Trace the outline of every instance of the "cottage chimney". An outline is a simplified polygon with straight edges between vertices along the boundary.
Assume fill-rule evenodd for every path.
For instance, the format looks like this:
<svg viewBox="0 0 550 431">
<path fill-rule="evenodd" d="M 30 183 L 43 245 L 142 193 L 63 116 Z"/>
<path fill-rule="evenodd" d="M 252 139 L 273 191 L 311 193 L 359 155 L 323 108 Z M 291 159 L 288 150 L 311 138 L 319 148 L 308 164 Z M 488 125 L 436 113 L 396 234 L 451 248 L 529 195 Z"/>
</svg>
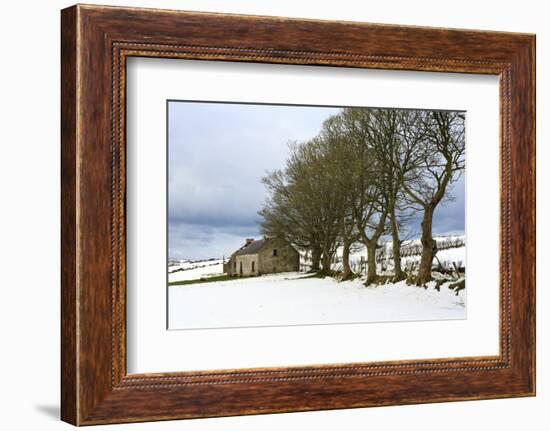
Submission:
<svg viewBox="0 0 550 431">
<path fill-rule="evenodd" d="M 245 242 L 245 246 L 247 246 L 253 242 L 254 240 L 254 238 L 246 238 Z"/>
</svg>

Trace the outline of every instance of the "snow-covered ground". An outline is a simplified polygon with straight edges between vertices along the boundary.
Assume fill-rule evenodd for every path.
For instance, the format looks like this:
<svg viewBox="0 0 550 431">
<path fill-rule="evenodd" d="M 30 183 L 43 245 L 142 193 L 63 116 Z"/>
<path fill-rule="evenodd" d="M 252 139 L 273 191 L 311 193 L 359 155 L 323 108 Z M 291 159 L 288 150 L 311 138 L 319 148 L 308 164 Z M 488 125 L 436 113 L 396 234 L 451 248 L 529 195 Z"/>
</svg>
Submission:
<svg viewBox="0 0 550 431">
<path fill-rule="evenodd" d="M 339 282 L 331 278 L 306 278 L 304 273 L 284 273 L 248 278 L 237 278 L 229 281 L 175 286 L 169 286 L 169 329 L 178 329 L 316 324 L 395 321 L 459 319 L 466 319 L 465 290 L 461 291 L 458 296 L 444 285 L 438 293 L 431 283 L 427 289 L 407 285 L 403 282 L 366 288 L 360 279 L 344 282 Z"/>
<path fill-rule="evenodd" d="M 220 258 L 215 260 L 211 260 L 195 262 L 183 262 L 178 265 L 171 266 L 168 268 L 169 276 L 169 282 L 173 282 L 180 281 L 198 279 L 205 277 L 214 276 L 223 274 L 223 262 Z"/>
<path fill-rule="evenodd" d="M 399 321 L 466 319 L 466 289 L 456 294 L 444 284 L 438 292 L 434 287 L 435 283 L 429 283 L 427 288 L 406 285 L 405 281 L 393 284 L 365 287 L 361 278 L 341 283 L 332 278 L 308 278 L 304 272 L 294 272 L 247 278 L 237 278 L 226 281 L 169 286 L 168 308 L 170 329 L 184 329 L 326 324 Z M 169 267 L 169 282 L 206 278 L 223 274 L 223 261 L 211 259 L 206 261 L 182 261 Z M 438 251 L 437 258 L 447 268 L 454 262 L 460 267 L 465 265 L 465 246 L 460 246 Z M 366 250 L 357 247 L 350 258 L 359 270 L 361 258 L 366 262 Z M 420 258 L 419 254 L 401 258 L 404 266 L 417 263 Z M 335 261 L 334 268 L 338 270 L 341 263 Z M 393 266 L 391 261 L 386 261 L 386 268 Z M 386 251 L 387 256 L 391 255 L 391 249 Z M 412 240 L 409 245 L 414 246 Z"/>
</svg>

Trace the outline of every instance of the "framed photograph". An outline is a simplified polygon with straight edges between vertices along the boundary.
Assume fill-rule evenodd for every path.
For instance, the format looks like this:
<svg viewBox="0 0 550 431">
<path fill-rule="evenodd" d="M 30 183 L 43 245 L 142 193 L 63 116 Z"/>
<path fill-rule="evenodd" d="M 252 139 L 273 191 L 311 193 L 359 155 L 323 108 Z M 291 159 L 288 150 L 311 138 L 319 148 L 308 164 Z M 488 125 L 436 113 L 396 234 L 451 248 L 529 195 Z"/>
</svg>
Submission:
<svg viewBox="0 0 550 431">
<path fill-rule="evenodd" d="M 535 395 L 535 35 L 96 6 L 78 5 L 62 10 L 62 153 L 62 385 L 61 419 L 82 425 L 528 396 Z"/>
</svg>

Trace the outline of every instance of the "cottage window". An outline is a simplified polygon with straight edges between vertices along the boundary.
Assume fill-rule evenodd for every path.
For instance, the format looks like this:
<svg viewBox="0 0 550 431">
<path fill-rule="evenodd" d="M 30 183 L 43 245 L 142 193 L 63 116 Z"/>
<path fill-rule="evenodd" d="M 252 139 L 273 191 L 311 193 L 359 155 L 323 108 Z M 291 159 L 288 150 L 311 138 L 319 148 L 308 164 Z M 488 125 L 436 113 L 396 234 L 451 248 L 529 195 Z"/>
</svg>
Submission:
<svg viewBox="0 0 550 431">
<path fill-rule="evenodd" d="M 277 256 L 277 249 L 273 249 L 273 256 Z"/>
</svg>

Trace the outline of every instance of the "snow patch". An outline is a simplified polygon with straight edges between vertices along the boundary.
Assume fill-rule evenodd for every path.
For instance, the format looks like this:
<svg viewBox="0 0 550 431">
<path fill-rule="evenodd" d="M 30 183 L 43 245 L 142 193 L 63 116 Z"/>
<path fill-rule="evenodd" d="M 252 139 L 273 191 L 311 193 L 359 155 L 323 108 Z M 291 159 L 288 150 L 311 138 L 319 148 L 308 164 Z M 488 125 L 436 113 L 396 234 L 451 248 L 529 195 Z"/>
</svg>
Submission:
<svg viewBox="0 0 550 431">
<path fill-rule="evenodd" d="M 431 320 L 466 319 L 465 290 L 457 295 L 444 284 L 438 292 L 431 282 L 427 288 L 408 285 L 404 282 L 377 286 L 365 287 L 361 279 L 344 282 L 339 282 L 332 278 L 307 278 L 306 274 L 297 272 L 266 275 L 258 277 L 238 278 L 222 282 L 174 286 L 169 286 L 169 329 L 184 329 L 302 325 Z M 204 271 L 203 267 L 192 271 Z"/>
</svg>

